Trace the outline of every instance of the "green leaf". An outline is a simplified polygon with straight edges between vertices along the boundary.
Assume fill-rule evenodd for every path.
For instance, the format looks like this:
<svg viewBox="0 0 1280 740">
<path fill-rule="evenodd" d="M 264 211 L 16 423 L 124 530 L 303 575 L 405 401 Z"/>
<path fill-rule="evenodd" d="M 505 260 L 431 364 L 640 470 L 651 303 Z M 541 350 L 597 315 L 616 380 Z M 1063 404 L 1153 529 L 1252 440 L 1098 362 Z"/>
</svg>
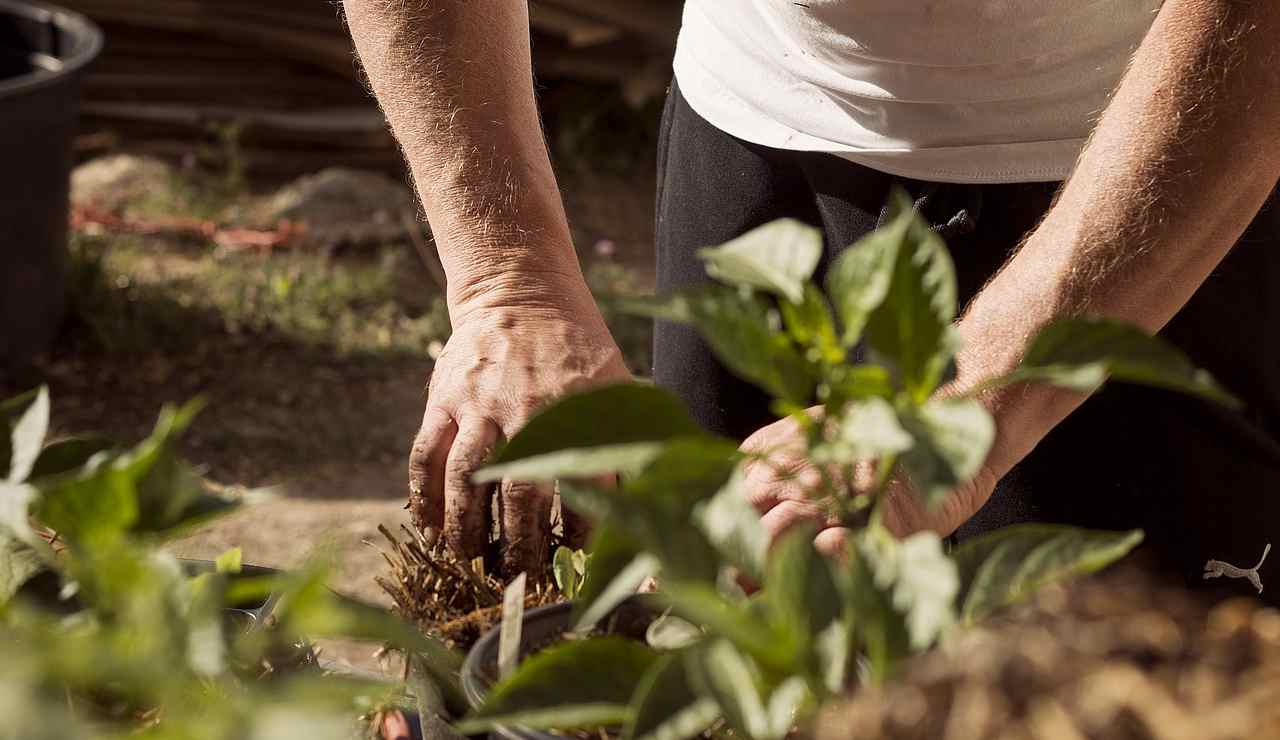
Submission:
<svg viewBox="0 0 1280 740">
<path fill-rule="evenodd" d="M 575 551 L 565 546 L 559 546 L 553 556 L 552 569 L 553 575 L 557 586 L 566 599 L 571 600 L 576 598 L 580 581 L 579 574 L 574 562 Z"/>
<path fill-rule="evenodd" d="M 996 431 L 995 423 L 990 414 L 977 400 L 970 398 L 934 399 L 900 417 L 903 424 L 915 441 L 913 446 L 901 456 L 901 463 L 915 488 L 929 506 L 938 503 L 957 487 L 972 480 L 981 469 L 994 442 Z"/>
<path fill-rule="evenodd" d="M 786 301 L 780 302 L 779 307 L 785 327 L 794 341 L 802 347 L 807 347 L 812 358 L 833 365 L 841 363 L 845 358 L 845 350 L 837 337 L 834 316 L 825 296 L 812 283 L 804 286 L 803 301 L 797 304 Z"/>
<path fill-rule="evenodd" d="M 918 650 L 928 648 L 955 620 L 955 599 L 959 589 L 959 579 L 955 563 L 944 554 L 941 541 L 937 534 L 930 532 L 917 533 L 899 542 L 882 529 L 869 529 L 859 540 L 859 551 L 869 566 L 877 589 L 890 594 L 893 608 L 905 618 L 905 624 L 912 648 Z"/>
<path fill-rule="evenodd" d="M 911 449 L 914 443 L 912 435 L 904 429 L 892 405 L 881 398 L 870 398 L 851 404 L 837 423 L 836 431 L 813 451 L 814 462 L 847 464 L 868 460 L 876 460 L 901 454 Z"/>
<path fill-rule="evenodd" d="M 1160 337 L 1150 335 L 1135 326 L 1103 319 L 1074 318 L 1057 321 L 1043 329 L 1033 341 L 1019 368 L 1010 375 L 984 385 L 990 387 L 1017 382 L 1041 381 L 1083 392 L 1092 392 L 1108 378 L 1188 393 L 1233 406 L 1242 405 L 1238 399 L 1220 387 L 1206 371 L 1196 368 L 1180 350 Z"/>
<path fill-rule="evenodd" d="M 574 606 L 575 631 L 589 630 L 601 618 L 613 609 L 621 599 L 634 593 L 644 579 L 653 574 L 636 572 L 644 569 L 639 567 L 629 573 L 631 578 L 638 578 L 632 586 L 628 581 L 617 586 L 613 584 L 642 553 L 642 548 L 633 537 L 622 531 L 618 523 L 613 521 L 599 521 L 594 528 L 587 550 L 590 554 L 590 566 L 579 589 Z M 649 556 L 649 567 L 658 568 L 656 560 Z M 592 617 L 588 623 L 587 616 Z"/>
<path fill-rule="evenodd" d="M 686 654 L 679 653 L 664 656 L 652 666 L 640 683 L 632 700 L 632 715 L 624 730 L 623 740 L 685 740 L 698 737 L 720 718 L 720 708 L 712 698 L 698 696 L 688 680 L 687 659 Z"/>
<path fill-rule="evenodd" d="M 904 241 L 895 258 L 892 278 L 888 292 L 881 304 L 872 312 L 867 322 L 866 339 L 872 349 L 896 368 L 903 386 L 919 404 L 928 398 L 938 386 L 954 354 L 958 342 L 952 324 L 956 316 L 957 304 L 956 277 L 951 259 L 943 240 L 917 215 L 912 212 Z M 900 194 L 896 206 L 900 212 L 910 209 L 909 199 Z"/>
<path fill-rule="evenodd" d="M 476 734 L 503 725 L 516 725 L 529 729 L 568 729 L 597 726 L 601 723 L 624 724 L 629 717 L 628 705 L 642 678 L 659 659 L 659 654 L 638 641 L 617 637 L 603 637 L 562 642 L 527 658 L 514 673 L 494 686 L 478 709 L 457 726 L 465 734 Z"/>
<path fill-rule="evenodd" d="M 84 436 L 64 439 L 48 445 L 42 450 L 33 467 L 29 476 L 30 480 L 69 473 L 83 466 L 95 455 L 108 452 L 113 449 L 113 444 L 105 438 L 94 436 Z"/>
<path fill-rule="evenodd" d="M 813 702 L 813 697 L 805 680 L 798 676 L 792 676 L 781 683 L 769 697 L 767 711 L 771 737 L 780 740 L 787 737 L 797 725 L 801 712 Z"/>
<path fill-rule="evenodd" d="M 482 468 L 473 475 L 472 479 L 476 484 L 496 482 L 506 478 L 524 481 L 549 481 L 561 478 L 589 478 L 611 473 L 630 472 L 644 467 L 660 454 L 664 446 L 664 442 L 636 442 L 556 451 Z"/>
<path fill-rule="evenodd" d="M 1093 531 L 1064 526 L 1029 524 L 1008 527 L 962 543 L 953 553 L 961 584 L 960 609 L 962 619 L 967 623 L 976 622 L 998 609 L 1026 598 L 1042 586 L 1064 579 L 1097 571 L 1122 558 L 1143 540 L 1142 531 L 1117 532 Z"/>
<path fill-rule="evenodd" d="M 242 569 L 242 549 L 238 547 L 229 549 L 218 556 L 215 561 L 215 572 L 220 573 L 239 574 Z"/>
<path fill-rule="evenodd" d="M 833 262 L 827 277 L 827 288 L 843 327 L 841 339 L 844 346 L 851 347 L 858 343 L 871 315 L 885 300 L 888 295 L 899 253 L 903 250 L 905 238 L 912 219 L 910 200 L 904 204 L 898 201 L 894 216 L 882 227 L 872 232 L 849 247 Z"/>
<path fill-rule="evenodd" d="M 743 285 L 773 293 L 797 304 L 802 303 L 805 284 L 814 272 L 822 253 L 822 233 L 817 229 L 792 219 L 780 219 L 755 229 L 740 237 L 718 247 L 700 250 L 699 255 L 706 263 L 708 274 L 721 281 L 736 286 Z"/>
<path fill-rule="evenodd" d="M 677 437 L 699 436 L 703 431 L 689 415 L 682 402 L 669 392 L 651 385 L 619 384 L 573 394 L 557 401 L 536 415 L 499 451 L 492 464 L 497 465 L 568 450 L 664 441 Z"/>
<path fill-rule="evenodd" d="M 660 569 L 660 562 L 653 556 L 645 552 L 634 557 L 591 601 L 587 602 L 575 624 L 574 632 L 584 633 L 592 630 L 599 621 L 607 616 L 621 603 L 634 595 L 645 580 L 656 575 Z"/>
<path fill-rule="evenodd" d="M 26 481 L 40 453 L 49 427 L 50 407 L 48 388 L 40 387 L 32 402 L 20 416 L 12 427 L 8 479 L 12 483 L 20 483 Z"/>
<path fill-rule="evenodd" d="M 635 298 L 619 302 L 619 308 L 629 313 L 691 325 L 697 330 L 723 364 L 736 375 L 760 387 L 776 397 L 800 405 L 807 405 L 811 400 L 816 382 L 808 362 L 791 340 L 781 329 L 778 313 L 762 297 L 721 286 L 709 286 L 665 297 Z"/>
<path fill-rule="evenodd" d="M 794 646 L 788 644 L 768 623 L 741 604 L 729 601 L 708 584 L 671 581 L 663 583 L 663 588 L 659 593 L 674 614 L 704 628 L 709 634 L 725 638 L 768 668 L 785 673 L 793 669 Z"/>
<path fill-rule="evenodd" d="M 38 552 L 11 534 L 4 528 L 0 526 L 0 607 L 4 606 L 29 579 L 45 568 L 45 563 Z"/>
<path fill-rule="evenodd" d="M 842 598 L 830 562 L 817 551 L 813 543 L 815 532 L 812 527 L 796 526 L 783 535 L 775 545 L 770 557 L 763 586 L 763 595 L 768 607 L 767 611 L 777 633 L 787 636 L 787 640 L 799 654 L 808 655 L 810 646 L 820 633 L 841 614 Z"/>
<path fill-rule="evenodd" d="M 693 521 L 706 535 L 709 541 L 718 551 L 725 562 L 738 568 L 751 579 L 757 582 L 763 577 L 766 558 L 771 538 L 761 522 L 759 513 L 748 499 L 744 486 L 744 473 L 740 466 L 727 483 L 714 495 L 693 511 Z"/>
<path fill-rule="evenodd" d="M 712 641 L 707 645 L 688 653 L 686 661 L 692 683 L 698 693 L 714 697 L 730 727 L 747 738 L 754 740 L 773 740 L 768 712 L 756 683 L 756 670 L 734 644 L 726 639 Z"/>
<path fill-rule="evenodd" d="M 646 631 L 646 643 L 657 650 L 665 652 L 679 650 L 690 646 L 702 639 L 704 634 L 700 628 L 693 624 L 672 614 L 666 613 L 651 622 Z"/>
<path fill-rule="evenodd" d="M 885 367 L 877 365 L 845 365 L 832 368 L 819 389 L 819 400 L 827 407 L 828 411 L 842 409 L 848 402 L 875 398 L 888 400 L 894 397 L 895 393 L 889 372 Z"/>
</svg>

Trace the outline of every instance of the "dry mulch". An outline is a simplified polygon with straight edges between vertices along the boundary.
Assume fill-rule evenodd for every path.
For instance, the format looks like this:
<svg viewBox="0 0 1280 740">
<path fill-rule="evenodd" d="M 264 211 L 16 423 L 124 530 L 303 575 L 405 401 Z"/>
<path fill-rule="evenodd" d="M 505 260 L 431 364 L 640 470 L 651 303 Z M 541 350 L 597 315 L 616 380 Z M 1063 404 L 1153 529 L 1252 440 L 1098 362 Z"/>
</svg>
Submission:
<svg viewBox="0 0 1280 740">
<path fill-rule="evenodd" d="M 1177 585 L 1160 582 L 1139 566 L 1129 562 L 1115 570 L 1071 586 L 1046 589 L 1030 605 L 1013 609 L 982 627 L 962 633 L 946 647 L 911 661 L 900 680 L 888 686 L 864 690 L 847 702 L 824 713 L 816 729 L 816 740 L 863 738 L 951 740 L 1219 740 L 1280 737 L 1280 613 L 1248 597 L 1214 603 Z"/>
</svg>

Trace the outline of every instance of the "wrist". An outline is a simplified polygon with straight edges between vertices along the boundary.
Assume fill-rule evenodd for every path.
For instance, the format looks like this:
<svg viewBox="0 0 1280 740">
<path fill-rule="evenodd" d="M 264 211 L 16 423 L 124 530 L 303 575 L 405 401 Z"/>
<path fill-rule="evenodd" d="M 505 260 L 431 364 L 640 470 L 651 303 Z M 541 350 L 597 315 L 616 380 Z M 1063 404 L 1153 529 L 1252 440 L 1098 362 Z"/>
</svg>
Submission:
<svg viewBox="0 0 1280 740">
<path fill-rule="evenodd" d="M 581 272 L 575 265 L 573 269 L 536 268 L 512 266 L 485 274 L 473 274 L 459 278 L 449 277 L 446 301 L 451 320 L 455 326 L 465 322 L 471 315 L 506 310 L 514 310 L 526 314 L 571 316 L 579 319 L 585 314 L 600 313 Z"/>
</svg>

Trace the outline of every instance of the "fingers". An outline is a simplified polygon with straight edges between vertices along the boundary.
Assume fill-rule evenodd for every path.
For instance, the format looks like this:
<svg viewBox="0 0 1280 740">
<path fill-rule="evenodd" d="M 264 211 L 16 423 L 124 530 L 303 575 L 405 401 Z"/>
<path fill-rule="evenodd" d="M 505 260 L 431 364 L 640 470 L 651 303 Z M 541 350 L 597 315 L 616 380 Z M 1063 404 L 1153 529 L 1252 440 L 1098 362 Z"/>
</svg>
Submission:
<svg viewBox="0 0 1280 740">
<path fill-rule="evenodd" d="M 443 533 L 446 542 L 457 556 L 471 558 L 482 555 L 488 541 L 489 527 L 488 513 L 490 501 L 490 486 L 476 486 L 471 483 L 472 474 L 487 461 L 492 452 L 500 434 L 497 426 L 483 417 L 471 416 L 459 420 L 457 433 L 449 450 L 445 467 Z"/>
<path fill-rule="evenodd" d="M 525 571 L 532 577 L 539 576 L 547 561 L 548 555 L 547 538 L 554 495 L 552 490 L 548 487 L 526 482 L 503 481 L 500 498 L 500 544 L 503 573 L 509 577 Z"/>
<path fill-rule="evenodd" d="M 761 517 L 761 522 L 769 536 L 771 542 L 775 542 L 794 526 L 807 523 L 815 525 L 819 528 L 828 527 L 832 524 L 827 508 L 815 501 L 803 500 L 787 500 L 780 502 Z"/>
<path fill-rule="evenodd" d="M 410 453 L 409 470 L 409 506 L 414 526 L 432 539 L 442 526 L 444 515 L 444 489 L 446 461 L 457 431 L 457 425 L 448 413 L 436 407 L 428 407 Z"/>
</svg>

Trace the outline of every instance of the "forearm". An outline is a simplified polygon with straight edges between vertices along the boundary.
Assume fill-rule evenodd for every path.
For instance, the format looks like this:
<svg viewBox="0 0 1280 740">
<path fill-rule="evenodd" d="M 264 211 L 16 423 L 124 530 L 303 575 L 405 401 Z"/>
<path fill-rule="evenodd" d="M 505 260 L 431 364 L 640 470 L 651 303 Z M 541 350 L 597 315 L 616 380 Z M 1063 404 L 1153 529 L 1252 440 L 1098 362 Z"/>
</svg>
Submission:
<svg viewBox="0 0 1280 740">
<path fill-rule="evenodd" d="M 1182 307 L 1239 238 L 1275 186 L 1280 165 L 1280 61 L 1275 40 L 1280 37 L 1280 4 L 1268 1 L 1167 0 L 1054 208 L 1018 253 L 972 303 L 959 325 L 968 349 L 959 357 L 960 388 L 1013 369 L 1037 330 L 1057 317 L 1080 315 L 1111 317 L 1157 331 Z M 1084 399 L 1083 395 L 1034 386 L 1012 388 L 983 397 L 995 414 L 1001 429 L 992 465 L 1000 474 L 1024 455 Z"/>
<path fill-rule="evenodd" d="M 535 106 L 530 57 L 527 5 L 506 0 L 344 0 L 348 25 L 370 83 L 405 154 L 435 238 L 448 281 L 448 298 L 451 311 L 517 298 L 530 302 L 555 302 L 585 290 Z"/>
</svg>

